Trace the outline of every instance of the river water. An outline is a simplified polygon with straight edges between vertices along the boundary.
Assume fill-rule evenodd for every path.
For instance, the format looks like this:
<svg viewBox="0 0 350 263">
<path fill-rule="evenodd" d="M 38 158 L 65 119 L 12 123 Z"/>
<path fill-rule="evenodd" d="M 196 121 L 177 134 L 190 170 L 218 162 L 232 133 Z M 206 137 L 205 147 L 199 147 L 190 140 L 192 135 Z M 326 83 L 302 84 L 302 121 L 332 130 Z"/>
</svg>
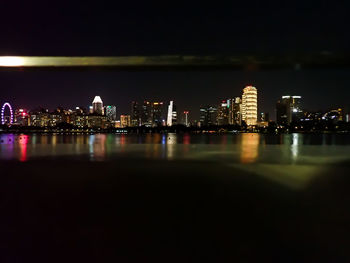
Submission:
<svg viewBox="0 0 350 263">
<path fill-rule="evenodd" d="M 214 262 L 242 262 L 250 262 L 349 262 L 350 224 L 349 200 L 350 134 L 300 134 L 268 135 L 252 133 L 236 134 L 92 134 L 65 135 L 61 134 L 0 134 L 0 206 L 2 214 L 0 221 L 0 243 L 6 244 L 0 256 L 6 256 L 1 262 L 10 262 L 14 258 L 21 262 L 33 258 L 51 259 L 53 254 L 58 263 L 70 258 L 86 262 L 101 262 L 101 258 L 121 262 L 143 262 L 147 259 L 159 256 L 163 260 L 175 257 L 174 262 L 180 262 L 185 257 L 192 259 L 209 258 Z"/>
<path fill-rule="evenodd" d="M 27 161 L 40 157 L 60 158 L 67 157 L 81 159 L 87 159 L 91 161 L 107 161 L 116 157 L 174 160 L 180 159 L 220 161 L 230 163 L 250 164 L 255 163 L 296 164 L 304 164 L 333 163 L 350 159 L 350 135 L 344 134 L 298 134 L 268 135 L 253 133 L 245 133 L 241 134 L 147 134 L 143 135 L 111 134 L 78 134 L 74 135 L 60 134 L 0 134 L 0 160 L 12 160 Z"/>
</svg>

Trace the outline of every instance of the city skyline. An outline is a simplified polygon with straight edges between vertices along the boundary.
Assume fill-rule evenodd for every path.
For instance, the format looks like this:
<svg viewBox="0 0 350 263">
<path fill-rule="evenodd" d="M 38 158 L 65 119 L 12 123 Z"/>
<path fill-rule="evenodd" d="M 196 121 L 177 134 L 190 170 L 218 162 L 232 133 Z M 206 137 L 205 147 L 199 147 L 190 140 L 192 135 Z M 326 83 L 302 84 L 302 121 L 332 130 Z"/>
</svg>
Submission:
<svg viewBox="0 0 350 263">
<path fill-rule="evenodd" d="M 338 122 L 350 122 L 349 113 L 344 107 L 335 107 L 316 112 L 306 110 L 302 102 L 302 96 L 296 95 L 283 95 L 276 103 L 275 111 L 276 121 L 271 118 L 269 112 L 257 112 L 259 102 L 258 89 L 250 85 L 243 88 L 241 96 L 222 100 L 218 103 L 199 107 L 199 119 L 189 118 L 189 111 L 185 110 L 181 116 L 173 100 L 170 100 L 168 104 L 161 101 L 149 101 L 145 100 L 141 103 L 136 101 L 131 101 L 131 112 L 125 113 L 117 114 L 117 105 L 104 105 L 101 96 L 96 95 L 92 101 L 91 105 L 87 107 L 82 107 L 76 106 L 74 110 L 57 107 L 54 111 L 45 108 L 27 109 L 13 109 L 10 103 L 6 102 L 2 105 L 1 112 L 1 124 L 20 126 L 49 127 L 57 127 L 63 124 L 78 128 L 94 128 L 98 127 L 103 129 L 114 128 L 137 127 L 154 127 L 175 126 L 179 124 L 189 127 L 205 127 L 212 126 L 227 127 L 230 125 L 243 127 L 266 127 L 287 128 L 293 126 L 296 130 L 298 125 L 303 129 L 304 124 L 309 127 L 311 122 L 315 127 L 324 121 L 333 123 Z"/>
<path fill-rule="evenodd" d="M 240 95 L 242 87 L 251 84 L 258 87 L 260 91 L 258 112 L 269 112 L 272 119 L 275 119 L 274 106 L 280 95 L 302 94 L 304 107 L 309 110 L 318 110 L 330 107 L 348 107 L 347 93 L 350 80 L 332 82 L 332 79 L 343 79 L 347 74 L 347 70 L 334 70 L 332 74 L 318 75 L 318 71 L 284 72 L 284 77 L 274 78 L 275 72 L 257 72 L 248 74 L 243 72 L 214 72 L 210 74 L 202 72 L 177 72 L 173 73 L 163 72 L 156 77 L 157 73 L 147 72 L 125 73 L 103 72 L 91 72 L 90 77 L 86 78 L 84 72 L 48 72 L 49 77 L 38 77 L 41 72 L 2 72 L 0 79 L 4 88 L 0 95 L 0 102 L 9 101 L 15 107 L 32 109 L 38 106 L 51 109 L 61 106 L 67 108 L 73 108 L 77 106 L 87 106 L 91 103 L 87 98 L 99 94 L 104 98 L 107 105 L 116 104 L 120 112 L 128 113 L 130 109 L 130 101 L 136 100 L 140 101 L 152 99 L 162 101 L 175 100 L 179 111 L 188 110 L 195 118 L 199 118 L 198 108 L 202 105 L 216 103 L 215 99 L 224 99 Z M 311 86 L 319 87 L 326 85 L 335 87 L 339 93 L 332 92 L 327 89 L 316 88 L 312 91 L 310 82 L 315 84 Z M 309 82 L 300 81 L 299 74 L 308 76 Z M 244 75 L 253 77 L 248 78 L 255 81 L 242 81 Z M 22 89 L 30 84 L 31 89 Z M 71 76 L 71 81 L 67 81 L 67 76 Z M 51 87 L 43 92 L 43 87 Z M 50 96 L 51 90 L 56 96 Z M 174 77 L 173 82 L 167 79 Z M 66 78 L 59 78 L 63 74 Z M 268 76 L 273 78 L 267 81 Z M 295 76 L 289 81 L 291 75 Z M 338 96 L 341 92 L 344 96 Z M 267 77 L 261 76 L 266 73 Z"/>
</svg>

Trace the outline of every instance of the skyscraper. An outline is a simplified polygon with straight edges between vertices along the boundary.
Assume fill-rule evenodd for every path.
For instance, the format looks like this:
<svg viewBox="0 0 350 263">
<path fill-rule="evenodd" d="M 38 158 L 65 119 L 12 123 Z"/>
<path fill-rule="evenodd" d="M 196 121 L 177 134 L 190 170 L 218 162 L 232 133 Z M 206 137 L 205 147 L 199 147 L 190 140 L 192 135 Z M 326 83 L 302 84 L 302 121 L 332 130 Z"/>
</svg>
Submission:
<svg viewBox="0 0 350 263">
<path fill-rule="evenodd" d="M 152 126 L 152 107 L 151 102 L 147 101 L 144 101 L 142 106 L 141 119 L 141 124 L 149 127 Z"/>
<path fill-rule="evenodd" d="M 173 102 L 174 101 L 170 101 L 168 108 L 167 121 L 167 126 L 171 126 L 176 124 L 177 122 L 177 116 L 176 107 Z"/>
<path fill-rule="evenodd" d="M 93 113 L 101 115 L 103 114 L 103 104 L 102 100 L 100 96 L 95 96 L 95 97 L 92 103 L 93 109 Z"/>
<path fill-rule="evenodd" d="M 108 106 L 106 106 L 105 110 L 106 116 L 108 121 L 116 121 L 117 119 L 117 117 L 116 106 L 110 105 Z"/>
<path fill-rule="evenodd" d="M 229 122 L 229 116 L 230 100 L 222 100 L 219 104 L 217 110 L 217 124 L 220 125 L 227 125 Z"/>
<path fill-rule="evenodd" d="M 242 99 L 239 97 L 237 97 L 233 99 L 230 99 L 229 110 L 229 124 L 234 125 L 241 125 L 242 117 L 242 113 L 241 115 L 242 109 Z"/>
<path fill-rule="evenodd" d="M 184 124 L 187 128 L 189 125 L 189 121 L 188 114 L 189 116 L 189 111 L 184 111 Z"/>
<path fill-rule="evenodd" d="M 282 125 L 288 125 L 292 122 L 299 121 L 302 116 L 303 112 L 301 108 L 301 96 L 291 96 L 287 95 L 289 96 L 282 96 L 282 99 L 277 102 L 276 107 L 276 118 L 277 124 Z"/>
<path fill-rule="evenodd" d="M 200 122 L 201 126 L 216 125 L 217 109 L 218 108 L 208 105 L 200 108 Z"/>
<path fill-rule="evenodd" d="M 242 120 L 244 120 L 248 126 L 252 126 L 257 124 L 257 90 L 255 87 L 251 86 L 247 86 L 243 89 L 242 102 Z"/>
<path fill-rule="evenodd" d="M 152 109 L 151 113 L 152 119 L 152 126 L 162 126 L 163 124 L 163 102 L 154 102 L 151 104 L 152 106 L 151 110 Z"/>
<path fill-rule="evenodd" d="M 132 101 L 131 106 L 131 126 L 135 126 L 134 127 L 141 125 L 141 113 L 140 108 L 138 102 L 134 101 Z"/>
</svg>

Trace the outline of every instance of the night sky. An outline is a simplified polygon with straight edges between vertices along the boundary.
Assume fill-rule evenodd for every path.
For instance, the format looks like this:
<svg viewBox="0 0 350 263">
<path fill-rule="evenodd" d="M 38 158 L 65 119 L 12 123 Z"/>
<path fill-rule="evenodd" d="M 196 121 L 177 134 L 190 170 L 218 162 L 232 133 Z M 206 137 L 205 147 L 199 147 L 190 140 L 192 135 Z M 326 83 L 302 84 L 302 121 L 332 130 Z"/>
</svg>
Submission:
<svg viewBox="0 0 350 263">
<path fill-rule="evenodd" d="M 328 52 L 332 54 L 348 54 L 350 38 L 348 31 L 348 12 L 350 4 L 339 1 L 287 1 L 242 1 L 229 4 L 209 3 L 195 3 L 166 2 L 162 5 L 152 5 L 148 0 L 141 3 L 130 1 L 112 5 L 102 1 L 88 5 L 87 1 L 59 1 L 59 5 L 51 1 L 4 1 L 1 5 L 0 25 L 1 29 L 0 48 L 0 55 L 33 56 L 70 56 L 187 55 L 220 55 L 289 56 L 322 52 Z M 220 99 L 240 96 L 244 86 L 250 84 L 256 86 L 259 92 L 259 111 L 268 111 L 272 117 L 276 100 L 282 95 L 303 95 L 305 108 L 312 110 L 340 106 L 348 106 L 350 93 L 350 69 L 303 69 L 299 70 L 241 71 L 226 70 L 220 71 L 185 71 L 167 72 L 147 71 L 137 72 L 115 71 L 52 71 L 42 70 L 18 72 L 0 71 L 0 102 L 9 101 L 17 107 L 31 108 L 41 106 L 52 109 L 59 105 L 70 108 L 90 105 L 95 95 L 100 95 L 106 104 L 118 105 L 118 114 L 129 113 L 131 100 L 174 100 L 180 110 L 190 110 L 194 118 L 198 117 L 199 106 L 205 104 L 217 104 Z"/>
</svg>

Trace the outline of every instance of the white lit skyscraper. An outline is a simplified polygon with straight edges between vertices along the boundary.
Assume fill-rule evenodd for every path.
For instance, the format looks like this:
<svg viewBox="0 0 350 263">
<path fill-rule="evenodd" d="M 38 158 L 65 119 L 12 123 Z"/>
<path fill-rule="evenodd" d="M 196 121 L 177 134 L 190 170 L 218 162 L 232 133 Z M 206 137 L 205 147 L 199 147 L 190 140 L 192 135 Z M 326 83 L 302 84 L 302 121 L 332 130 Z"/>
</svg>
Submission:
<svg viewBox="0 0 350 263">
<path fill-rule="evenodd" d="M 103 104 L 102 100 L 100 96 L 95 96 L 95 97 L 92 103 L 93 109 L 93 113 L 99 114 L 102 115 L 103 113 Z"/>
<path fill-rule="evenodd" d="M 248 126 L 252 126 L 257 124 L 257 90 L 255 87 L 251 86 L 247 86 L 243 89 L 242 102 L 242 120 L 244 120 Z"/>
<path fill-rule="evenodd" d="M 171 126 L 175 124 L 176 124 L 177 118 L 176 106 L 174 105 L 173 101 L 170 101 L 168 108 L 167 121 L 167 126 Z"/>
</svg>

